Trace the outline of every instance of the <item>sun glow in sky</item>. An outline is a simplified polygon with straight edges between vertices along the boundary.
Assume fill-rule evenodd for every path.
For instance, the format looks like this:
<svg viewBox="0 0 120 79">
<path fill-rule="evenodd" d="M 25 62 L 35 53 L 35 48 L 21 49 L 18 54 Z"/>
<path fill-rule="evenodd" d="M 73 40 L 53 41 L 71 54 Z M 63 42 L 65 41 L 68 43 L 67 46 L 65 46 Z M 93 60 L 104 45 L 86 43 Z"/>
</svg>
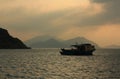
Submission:
<svg viewBox="0 0 120 79">
<path fill-rule="evenodd" d="M 95 42 L 101 46 L 104 46 L 113 44 L 120 45 L 120 13 L 119 8 L 120 0 L 73 0 L 26 0 L 0 0 L 0 27 L 7 28 L 12 35 L 22 39 L 24 41 L 34 37 L 37 36 L 47 35 L 54 36 L 61 39 L 67 39 L 79 36 L 87 38 Z"/>
</svg>

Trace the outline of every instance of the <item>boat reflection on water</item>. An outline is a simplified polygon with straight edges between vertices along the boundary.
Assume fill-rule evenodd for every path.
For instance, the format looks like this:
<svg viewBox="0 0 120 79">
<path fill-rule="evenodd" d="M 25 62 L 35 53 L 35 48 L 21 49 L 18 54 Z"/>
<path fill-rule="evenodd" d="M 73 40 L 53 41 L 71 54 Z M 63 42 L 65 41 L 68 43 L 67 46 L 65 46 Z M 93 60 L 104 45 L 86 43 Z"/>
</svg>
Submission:
<svg viewBox="0 0 120 79">
<path fill-rule="evenodd" d="M 72 48 L 70 49 L 66 49 L 62 48 L 60 52 L 61 55 L 93 55 L 93 53 L 95 50 L 95 46 L 88 43 L 84 44 L 81 44 L 71 45 Z"/>
</svg>

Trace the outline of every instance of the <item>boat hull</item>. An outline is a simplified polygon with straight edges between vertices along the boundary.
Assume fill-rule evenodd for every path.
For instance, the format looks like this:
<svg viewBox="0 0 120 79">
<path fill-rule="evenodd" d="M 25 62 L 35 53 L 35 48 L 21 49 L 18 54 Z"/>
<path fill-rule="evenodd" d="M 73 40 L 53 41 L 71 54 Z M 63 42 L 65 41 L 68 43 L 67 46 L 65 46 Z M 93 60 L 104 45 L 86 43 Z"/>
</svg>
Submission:
<svg viewBox="0 0 120 79">
<path fill-rule="evenodd" d="M 81 51 L 73 50 L 69 50 L 61 49 L 60 54 L 63 55 L 74 55 L 78 56 L 82 55 L 80 56 L 84 55 L 82 56 L 88 55 L 86 56 L 90 55 L 93 55 L 93 50 L 91 51 Z"/>
</svg>

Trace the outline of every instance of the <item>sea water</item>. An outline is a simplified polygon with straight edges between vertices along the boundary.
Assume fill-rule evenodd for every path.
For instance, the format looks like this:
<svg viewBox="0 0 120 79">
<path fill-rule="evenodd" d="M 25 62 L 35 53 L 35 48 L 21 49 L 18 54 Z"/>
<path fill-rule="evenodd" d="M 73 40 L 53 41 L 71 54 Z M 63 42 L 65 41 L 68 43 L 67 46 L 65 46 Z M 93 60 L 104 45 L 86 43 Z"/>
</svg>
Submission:
<svg viewBox="0 0 120 79">
<path fill-rule="evenodd" d="M 26 50 L 0 50 L 0 79 L 120 79 L 120 50 L 118 49 L 111 49 L 97 50 L 95 51 L 93 56 L 64 56 L 60 55 L 59 50 L 59 49 L 30 49 Z"/>
</svg>

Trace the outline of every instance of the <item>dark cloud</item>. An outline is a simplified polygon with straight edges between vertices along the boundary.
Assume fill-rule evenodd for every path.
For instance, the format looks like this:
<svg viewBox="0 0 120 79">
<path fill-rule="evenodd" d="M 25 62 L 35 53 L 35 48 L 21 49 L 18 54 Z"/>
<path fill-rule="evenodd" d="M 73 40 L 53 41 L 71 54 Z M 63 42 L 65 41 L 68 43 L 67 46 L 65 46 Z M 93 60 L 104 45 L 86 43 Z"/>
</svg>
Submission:
<svg viewBox="0 0 120 79">
<path fill-rule="evenodd" d="M 120 0 L 91 0 L 91 6 L 93 2 L 94 3 L 101 4 L 104 4 L 103 9 L 106 10 L 100 13 L 91 15 L 87 15 L 88 12 L 93 12 L 92 7 L 88 9 L 85 11 L 79 7 L 75 7 L 67 9 L 54 11 L 55 12 L 49 12 L 41 14 L 34 14 L 27 12 L 26 8 L 19 6 L 18 8 L 18 6 L 14 8 L 15 7 L 10 8 L 10 11 L 8 7 L 6 10 L 6 12 L 3 8 L 0 12 L 0 17 L 4 18 L 0 19 L 0 23 L 4 24 L 9 27 L 15 30 L 19 31 L 23 30 L 21 31 L 27 32 L 25 31 L 34 32 L 39 32 L 39 31 L 44 33 L 51 34 L 56 34 L 63 31 L 68 29 L 69 28 L 76 26 L 83 27 L 88 27 L 88 28 L 92 26 L 96 27 L 97 26 L 107 24 L 119 24 L 120 22 L 120 11 L 119 9 L 120 5 Z M 57 21 L 57 23 L 52 23 L 52 21 Z M 5 22 L 1 22 L 4 21 L 2 20 L 5 19 Z M 7 1 L 9 0 L 4 0 Z M 76 9 L 77 8 L 79 9 Z"/>
<path fill-rule="evenodd" d="M 78 15 L 74 14 L 70 16 L 72 20 L 72 22 L 70 21 L 71 23 L 69 24 L 73 25 L 72 24 L 76 26 L 83 27 L 89 27 L 93 26 L 94 27 L 107 24 L 120 24 L 120 9 L 119 11 L 120 5 L 120 0 L 91 0 L 92 3 L 100 4 L 103 5 L 103 10 L 104 8 L 103 12 L 96 14 L 95 14 L 91 16 L 87 15 L 85 16 L 86 13 L 82 13 L 79 8 L 79 12 L 76 14 Z M 87 11 L 90 12 L 94 10 L 90 9 Z M 68 18 L 67 16 L 68 20 L 69 20 L 71 19 Z M 82 16 L 77 16 L 80 15 Z"/>
<path fill-rule="evenodd" d="M 97 14 L 91 15 L 87 15 L 87 11 L 88 12 L 94 11 L 91 9 L 93 9 L 92 7 L 90 8 L 86 11 L 85 12 L 80 9 L 76 9 L 74 11 L 72 8 L 70 13 L 72 14 L 70 16 L 66 16 L 61 19 L 64 21 L 66 21 L 61 25 L 64 26 L 72 26 L 87 27 L 93 27 L 91 26 L 96 27 L 101 25 L 110 24 L 120 24 L 120 9 L 119 11 L 120 5 L 120 0 L 91 0 L 92 3 L 103 4 L 103 12 Z M 75 13 L 76 11 L 77 10 L 77 13 Z M 69 12 L 66 13 L 69 14 Z"/>
<path fill-rule="evenodd" d="M 104 6 L 105 12 L 102 13 L 98 15 L 92 17 L 88 19 L 88 21 L 95 20 L 92 22 L 96 22 L 92 24 L 99 24 L 97 25 L 102 24 L 108 23 L 111 24 L 119 24 L 120 22 L 120 9 L 119 11 L 120 5 L 120 0 L 92 0 L 92 2 L 100 4 L 104 4 Z M 90 23 L 92 23 L 91 21 Z M 89 20 L 90 19 L 92 20 Z"/>
<path fill-rule="evenodd" d="M 17 12 L 16 15 L 11 18 L 14 20 L 9 20 L 7 24 L 6 22 L 7 29 L 8 27 L 12 28 L 12 29 L 17 31 L 19 32 L 23 31 L 21 32 L 37 32 L 37 33 L 39 32 L 45 34 L 43 33 L 47 34 L 51 35 L 51 34 L 55 35 L 60 32 L 64 30 L 65 30 L 65 26 L 64 28 L 58 27 L 57 27 L 53 24 L 51 22 L 58 18 L 63 16 L 69 12 L 69 10 L 65 10 L 61 11 L 51 12 L 38 15 L 34 15 L 30 14 L 26 15 L 24 12 L 24 10 L 20 10 L 18 14 Z M 8 16 L 10 15 L 14 13 L 12 13 L 10 14 L 10 11 Z M 16 16 L 20 16 L 21 17 L 16 17 Z M 12 12 L 14 12 L 13 10 Z M 4 16 L 6 16 L 5 14 Z M 15 18 L 17 19 L 14 19 Z"/>
</svg>

